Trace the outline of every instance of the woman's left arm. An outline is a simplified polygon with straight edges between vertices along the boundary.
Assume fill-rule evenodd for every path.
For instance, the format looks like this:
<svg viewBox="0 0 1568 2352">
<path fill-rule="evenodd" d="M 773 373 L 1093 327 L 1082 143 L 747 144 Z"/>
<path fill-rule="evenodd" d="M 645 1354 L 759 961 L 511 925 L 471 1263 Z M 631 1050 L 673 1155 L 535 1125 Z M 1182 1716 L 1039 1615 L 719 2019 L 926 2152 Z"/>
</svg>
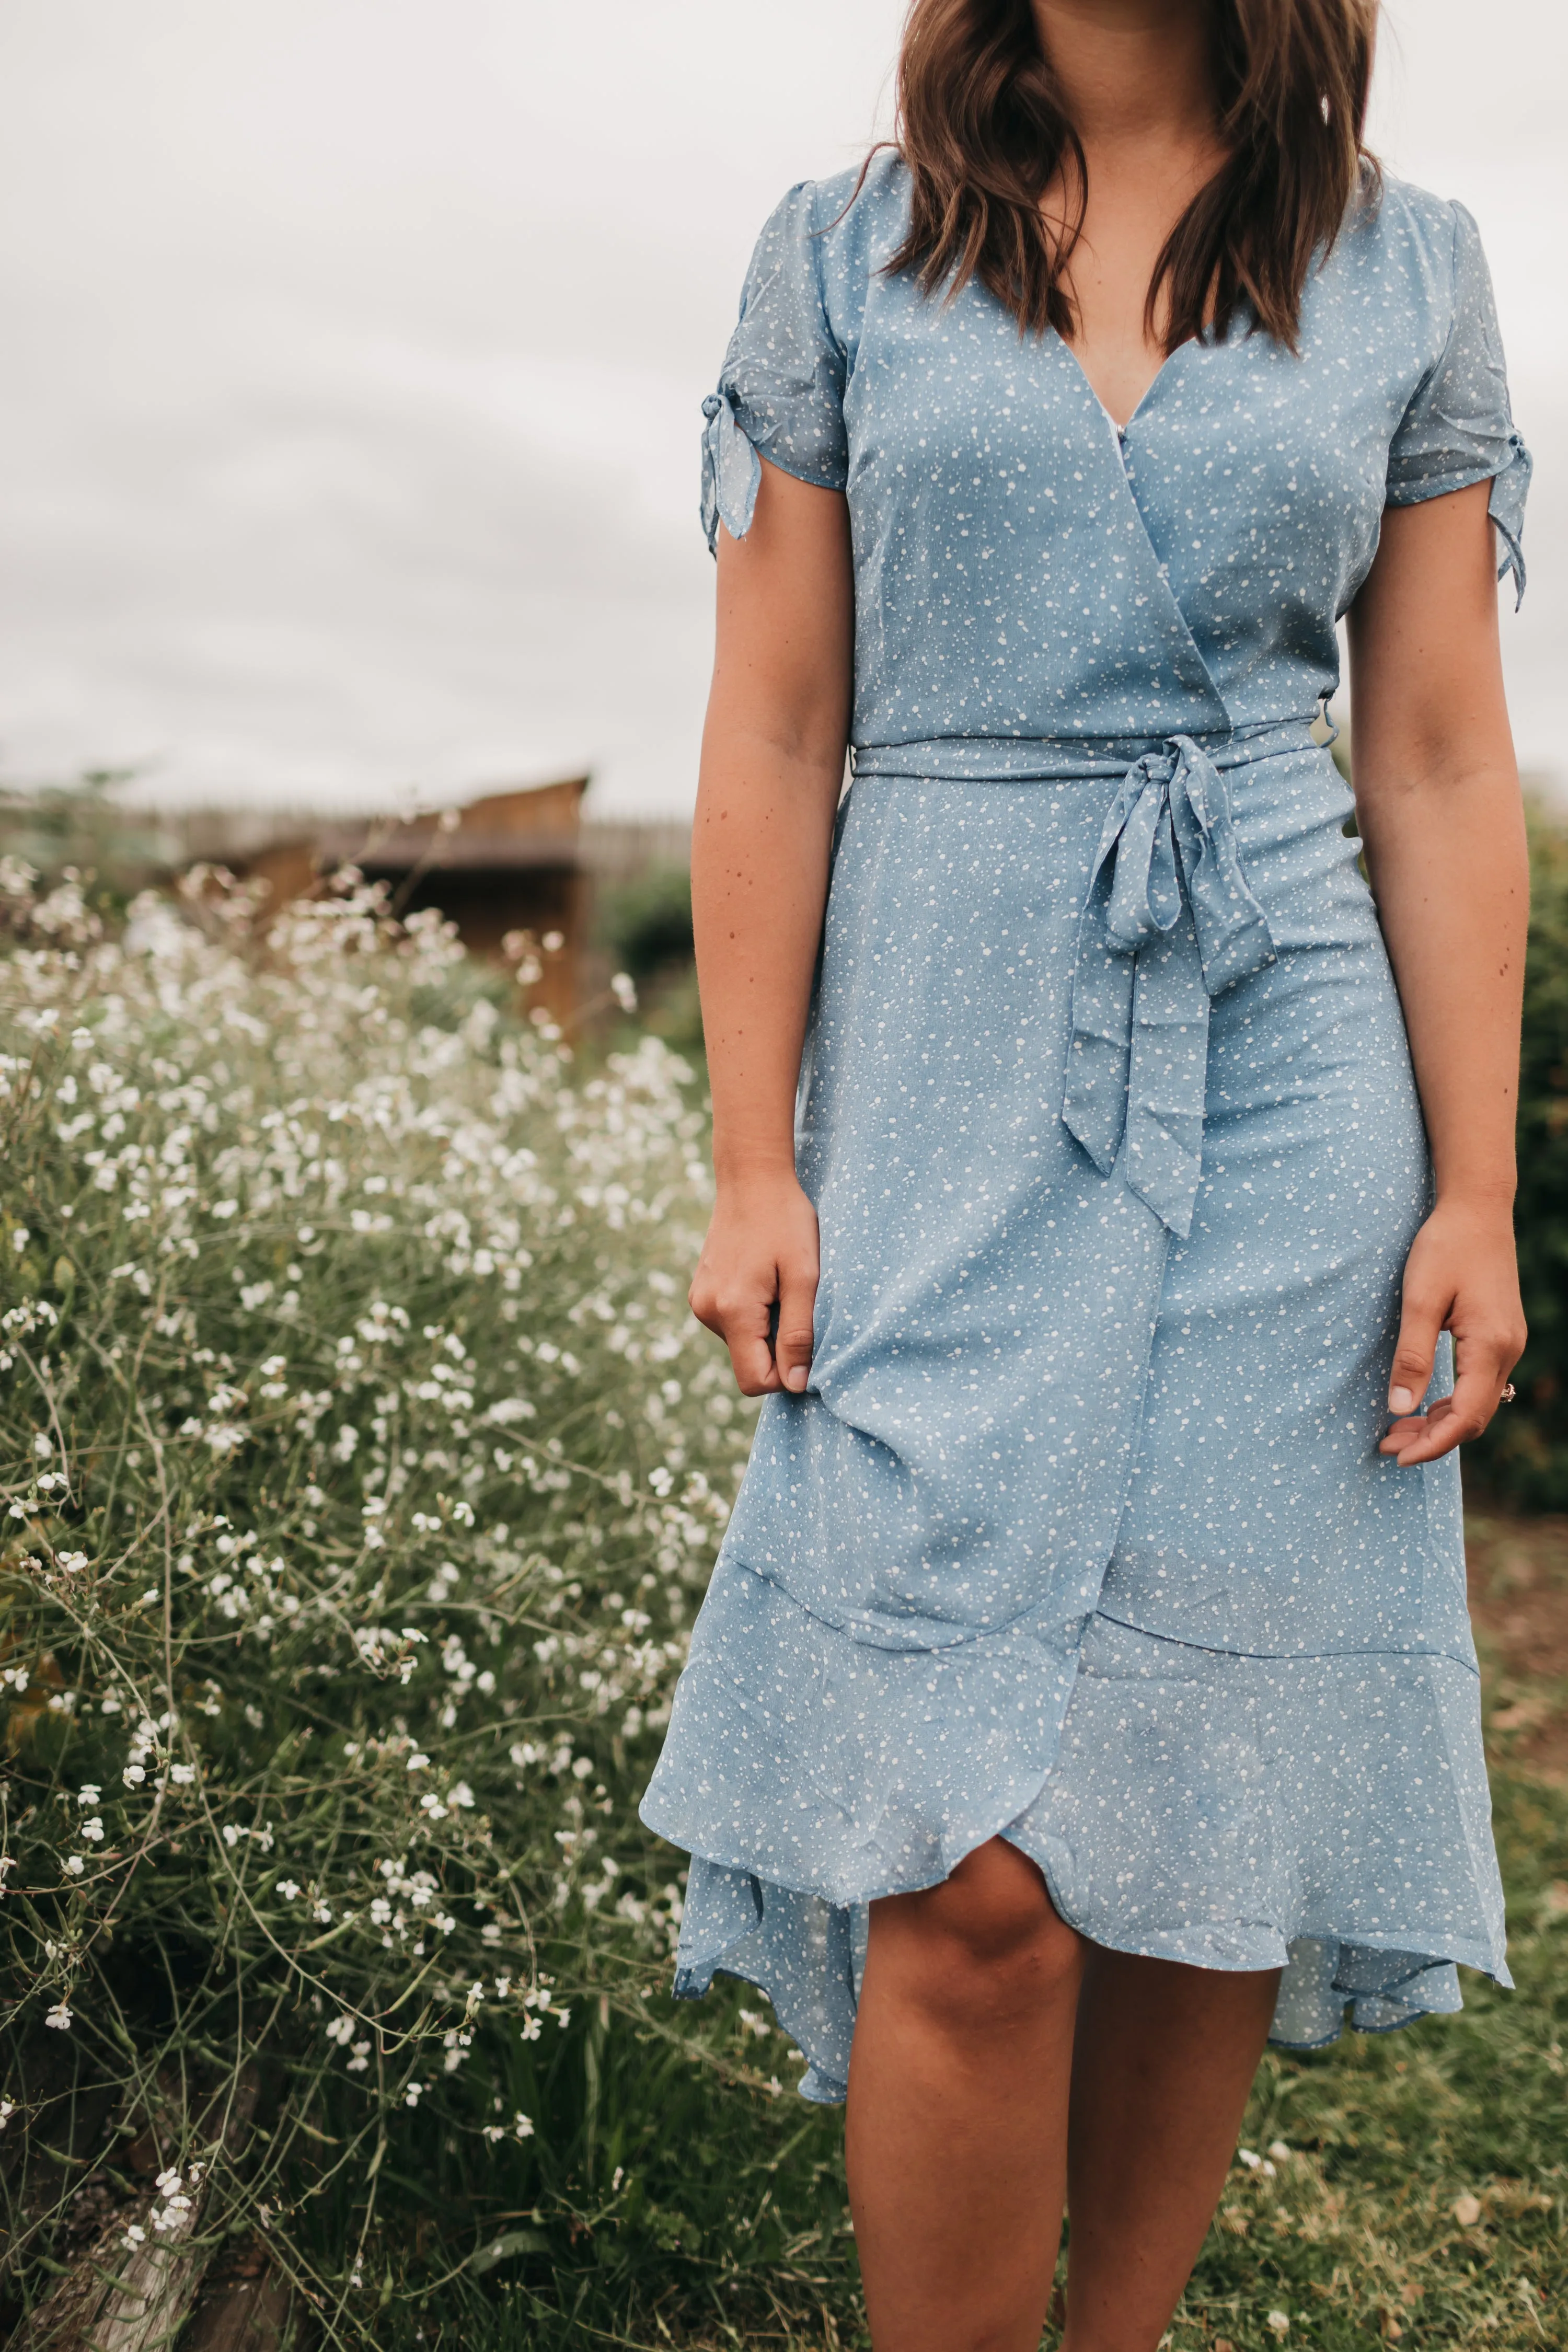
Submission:
<svg viewBox="0 0 1568 2352">
<path fill-rule="evenodd" d="M 1530 877 L 1521 793 L 1502 686 L 1493 535 L 1487 483 L 1385 512 L 1377 557 L 1349 615 L 1355 799 L 1368 870 L 1403 1006 L 1434 1166 L 1435 1204 L 1408 1254 L 1388 1405 L 1394 1422 L 1380 1448 L 1405 1466 L 1433 1460 L 1485 1429 L 1526 1340 L 1512 1232 L 1521 1005 Z M 1418 1413 L 1443 1328 L 1455 1339 L 1457 1378 L 1453 1394 Z"/>
</svg>

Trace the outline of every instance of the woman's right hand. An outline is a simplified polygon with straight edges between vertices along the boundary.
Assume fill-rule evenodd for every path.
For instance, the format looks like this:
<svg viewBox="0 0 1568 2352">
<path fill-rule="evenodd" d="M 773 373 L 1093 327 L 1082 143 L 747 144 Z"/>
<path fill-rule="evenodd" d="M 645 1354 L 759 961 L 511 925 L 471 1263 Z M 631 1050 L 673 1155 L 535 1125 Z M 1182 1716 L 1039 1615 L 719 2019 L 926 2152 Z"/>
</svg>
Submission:
<svg viewBox="0 0 1568 2352">
<path fill-rule="evenodd" d="M 813 1317 L 819 1266 L 817 1215 L 791 1168 L 774 1173 L 752 1174 L 722 1183 L 688 1299 L 697 1318 L 725 1341 L 740 1391 L 752 1397 L 784 1390 L 797 1393 L 805 1390 L 813 1351 Z M 776 1338 L 769 1339 L 776 1305 Z"/>
</svg>

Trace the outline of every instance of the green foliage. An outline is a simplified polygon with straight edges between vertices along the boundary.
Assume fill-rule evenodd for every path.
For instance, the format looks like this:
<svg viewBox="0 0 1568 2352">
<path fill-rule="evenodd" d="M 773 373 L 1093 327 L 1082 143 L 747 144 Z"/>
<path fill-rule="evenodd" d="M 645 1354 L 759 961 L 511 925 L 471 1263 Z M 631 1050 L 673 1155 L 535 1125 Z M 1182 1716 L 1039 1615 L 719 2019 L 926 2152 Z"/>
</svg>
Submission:
<svg viewBox="0 0 1568 2352">
<path fill-rule="evenodd" d="M 197 876 L 188 919 L 147 900 L 113 941 L 69 884 L 40 902 L 14 864 L 0 877 L 17 945 L 0 963 L 0 1108 L 6 1164 L 0 1239 L 0 1711 L 7 1747 L 0 1910 L 11 2143 L 47 2148 L 58 2116 L 47 2053 L 69 2049 L 70 2097 L 99 2097 L 131 2128 L 163 2115 L 161 2158 L 183 2196 L 199 2166 L 209 2226 L 238 2229 L 257 2215 L 343 2341 L 362 2335 L 378 2196 L 427 2178 L 431 2146 L 461 2151 L 516 2204 L 565 2188 L 561 2148 L 598 2179 L 595 2074 L 605 2033 L 654 2010 L 681 1906 L 677 1867 L 634 1818 L 748 1438 L 719 1354 L 689 1321 L 682 1298 L 708 1184 L 685 1069 L 654 1039 L 581 1080 L 549 1023 L 508 1023 L 436 916 L 396 927 L 363 887 L 299 909 L 253 952 L 245 895 Z M 252 2058 L 269 2074 L 267 2122 L 247 2165 L 230 2162 L 203 2116 Z M 10 2183 L 24 2246 L 45 2254 L 51 2210 L 37 2171 Z M 467 2263 L 492 2194 L 440 2231 L 442 2263 Z M 164 2199 L 125 2223 L 168 2230 L 180 2210 Z"/>
<path fill-rule="evenodd" d="M 643 1025 L 678 1051 L 700 1057 L 703 1050 L 702 1026 L 696 977 L 689 870 L 686 866 L 660 866 L 604 897 L 598 911 L 597 929 L 619 967 L 635 982 Z"/>
<path fill-rule="evenodd" d="M 179 839 L 153 819 L 129 813 L 112 795 L 114 786 L 129 781 L 129 771 L 91 771 L 68 784 L 21 787 L 0 784 L 0 856 L 28 865 L 50 889 L 63 881 L 81 884 L 95 908 L 122 914 L 130 894 L 169 870 L 179 860 Z"/>
<path fill-rule="evenodd" d="M 1516 1218 L 1522 1293 L 1531 1334 L 1527 1351 L 1514 1377 L 1520 1401 L 1499 1412 L 1490 1430 L 1467 1458 L 1498 1495 L 1527 1509 L 1568 1510 L 1568 833 L 1536 811 L 1531 824 L 1532 902 L 1526 970 L 1518 1139 L 1520 1175 Z"/>
<path fill-rule="evenodd" d="M 673 966 L 689 964 L 694 954 L 690 875 L 684 866 L 668 865 L 653 867 L 647 874 L 605 895 L 599 912 L 599 928 L 620 965 L 640 984 Z"/>
</svg>

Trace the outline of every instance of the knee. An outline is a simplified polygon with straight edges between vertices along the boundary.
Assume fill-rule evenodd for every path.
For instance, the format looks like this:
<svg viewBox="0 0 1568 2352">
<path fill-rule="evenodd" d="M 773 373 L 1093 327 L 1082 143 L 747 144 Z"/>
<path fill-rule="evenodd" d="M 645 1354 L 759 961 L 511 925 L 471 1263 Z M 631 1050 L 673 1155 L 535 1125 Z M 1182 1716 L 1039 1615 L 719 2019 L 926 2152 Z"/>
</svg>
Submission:
<svg viewBox="0 0 1568 2352">
<path fill-rule="evenodd" d="M 885 1922 L 897 1947 L 896 1963 L 909 1990 L 923 2003 L 972 2023 L 1007 2021 L 1076 1993 L 1083 1960 L 1083 1941 L 1055 1911 L 1040 1871 L 1016 1850 L 995 1839 L 968 1856 L 941 1885 L 875 1908 L 900 1914 Z"/>
</svg>

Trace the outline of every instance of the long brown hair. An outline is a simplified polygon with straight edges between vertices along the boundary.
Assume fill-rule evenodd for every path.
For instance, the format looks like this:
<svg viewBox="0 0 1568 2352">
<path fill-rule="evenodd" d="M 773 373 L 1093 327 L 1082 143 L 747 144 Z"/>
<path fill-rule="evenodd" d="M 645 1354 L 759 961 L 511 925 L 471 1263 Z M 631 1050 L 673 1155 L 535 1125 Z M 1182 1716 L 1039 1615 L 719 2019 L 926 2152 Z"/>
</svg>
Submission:
<svg viewBox="0 0 1568 2352">
<path fill-rule="evenodd" d="M 1145 313 L 1152 334 L 1163 289 L 1168 291 L 1167 351 L 1209 328 L 1222 336 L 1237 315 L 1294 350 L 1303 289 L 1315 253 L 1331 246 L 1359 186 L 1376 187 L 1376 165 L 1362 145 L 1379 0 L 1212 0 L 1215 93 L 1226 158 L 1177 222 L 1153 267 Z M 1030 0 L 911 0 L 899 61 L 897 146 L 911 176 L 910 226 L 888 270 L 910 270 L 927 294 L 977 279 L 1016 316 L 1022 331 L 1072 332 L 1076 319 L 1063 278 L 1081 229 L 1089 178 L 1082 147 L 1041 44 Z M 1076 194 L 1076 217 L 1047 225 L 1040 200 L 1061 167 Z"/>
</svg>

